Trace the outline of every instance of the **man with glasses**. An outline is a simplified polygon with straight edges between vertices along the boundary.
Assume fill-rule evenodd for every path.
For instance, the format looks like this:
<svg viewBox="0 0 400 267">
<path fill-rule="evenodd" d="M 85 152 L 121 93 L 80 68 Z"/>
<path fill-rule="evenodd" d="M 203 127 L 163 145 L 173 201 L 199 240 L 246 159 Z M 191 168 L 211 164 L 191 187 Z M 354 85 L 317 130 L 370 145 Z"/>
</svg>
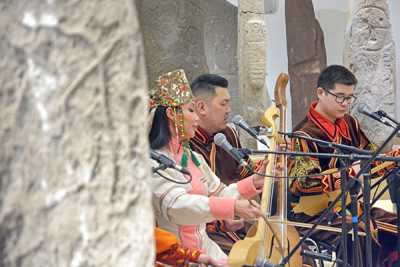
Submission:
<svg viewBox="0 0 400 267">
<path fill-rule="evenodd" d="M 355 100 L 354 91 L 357 81 L 354 75 L 345 67 L 337 65 L 332 65 L 323 70 L 318 79 L 316 92 L 317 100 L 311 104 L 306 118 L 294 128 L 294 132 L 310 137 L 323 140 L 370 150 L 376 147 L 370 142 L 361 129 L 357 119 L 348 114 L 350 106 Z M 289 174 L 292 178 L 290 183 L 291 203 L 293 208 L 290 215 L 293 220 L 310 223 L 315 222 L 327 207 L 329 202 L 323 200 L 328 194 L 339 192 L 341 179 L 339 171 L 331 171 L 330 174 L 320 175 L 322 172 L 340 167 L 337 158 L 299 158 L 289 161 Z M 334 153 L 334 148 L 324 147 L 316 143 L 299 139 L 294 139 L 291 144 L 293 150 L 318 153 Z M 374 262 L 373 266 L 387 266 L 381 264 L 391 250 L 389 245 L 391 240 L 384 240 L 386 235 L 379 235 L 379 241 L 382 247 L 378 246 L 377 242 L 373 243 Z M 337 249 L 340 244 L 340 234 L 331 232 L 319 232 L 313 235 L 313 239 L 334 245 Z M 380 209 L 375 208 L 371 209 L 371 218 L 387 222 L 394 222 L 395 216 Z M 338 213 L 340 206 L 337 206 L 331 214 L 332 225 L 341 227 L 341 220 Z M 347 170 L 349 177 L 354 177 L 360 169 L 359 165 L 355 164 Z M 348 246 L 348 259 L 352 259 L 351 252 L 352 246 Z M 329 222 L 325 217 L 324 224 Z M 356 257 L 365 254 L 360 252 Z"/>
</svg>

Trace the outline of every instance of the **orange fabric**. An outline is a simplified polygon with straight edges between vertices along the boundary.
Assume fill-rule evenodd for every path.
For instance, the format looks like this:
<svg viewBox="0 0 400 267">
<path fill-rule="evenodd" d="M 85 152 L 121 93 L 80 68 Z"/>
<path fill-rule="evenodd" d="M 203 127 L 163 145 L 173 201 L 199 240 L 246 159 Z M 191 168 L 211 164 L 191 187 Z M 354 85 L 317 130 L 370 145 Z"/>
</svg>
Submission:
<svg viewBox="0 0 400 267">
<path fill-rule="evenodd" d="M 166 251 L 176 244 L 179 244 L 179 242 L 175 235 L 158 227 L 154 229 L 154 233 L 156 242 L 156 251 L 157 255 Z"/>
<path fill-rule="evenodd" d="M 195 250 L 187 248 L 183 248 L 180 244 L 176 236 L 171 233 L 160 228 L 155 228 L 154 233 L 156 241 L 156 259 L 157 261 L 156 266 L 163 266 L 159 264 L 162 263 L 167 264 L 175 266 L 184 267 L 188 266 L 188 262 L 197 262 L 198 259 L 201 253 L 199 250 Z"/>
</svg>

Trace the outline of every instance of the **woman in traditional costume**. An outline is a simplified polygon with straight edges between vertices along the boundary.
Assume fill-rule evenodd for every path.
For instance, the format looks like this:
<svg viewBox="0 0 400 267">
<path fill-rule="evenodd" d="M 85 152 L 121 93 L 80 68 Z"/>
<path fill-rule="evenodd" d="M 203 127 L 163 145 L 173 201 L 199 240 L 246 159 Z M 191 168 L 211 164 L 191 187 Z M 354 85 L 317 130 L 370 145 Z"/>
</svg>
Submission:
<svg viewBox="0 0 400 267">
<path fill-rule="evenodd" d="M 153 206 L 155 211 L 157 226 L 166 230 L 178 236 L 183 247 L 191 249 L 197 249 L 222 263 L 226 265 L 227 255 L 207 235 L 205 229 L 206 223 L 221 219 L 233 219 L 238 216 L 247 219 L 254 219 L 261 216 L 260 209 L 246 200 L 260 193 L 264 182 L 264 176 L 256 174 L 228 186 L 224 185 L 216 175 L 212 172 L 204 158 L 190 149 L 188 141 L 195 135 L 198 119 L 192 101 L 192 94 L 187 79 L 183 70 L 178 70 L 160 76 L 156 83 L 156 87 L 151 96 L 152 103 L 151 112 L 152 124 L 149 136 L 151 148 L 160 153 L 172 159 L 191 173 L 191 178 L 174 169 L 167 169 L 156 174 L 151 181 L 153 196 Z M 261 169 L 264 172 L 267 164 L 266 160 Z M 157 163 L 153 161 L 154 167 L 157 167 Z M 179 181 L 178 183 L 169 180 Z"/>
</svg>

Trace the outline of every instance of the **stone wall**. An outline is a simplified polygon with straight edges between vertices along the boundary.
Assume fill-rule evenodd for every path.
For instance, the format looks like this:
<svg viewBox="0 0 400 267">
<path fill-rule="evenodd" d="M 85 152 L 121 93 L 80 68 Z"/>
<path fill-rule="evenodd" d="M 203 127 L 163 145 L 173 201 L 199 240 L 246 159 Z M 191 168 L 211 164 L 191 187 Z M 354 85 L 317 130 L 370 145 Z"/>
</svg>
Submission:
<svg viewBox="0 0 400 267">
<path fill-rule="evenodd" d="M 0 3 L 0 105 L 1 109 L 0 118 L 0 266 L 38 267 L 49 266 L 153 266 L 153 218 L 149 190 L 145 181 L 150 175 L 146 128 L 142 127 L 146 123 L 147 99 L 147 88 L 142 45 L 136 10 L 133 1 L 84 0 L 76 1 L 7 0 Z"/>
</svg>

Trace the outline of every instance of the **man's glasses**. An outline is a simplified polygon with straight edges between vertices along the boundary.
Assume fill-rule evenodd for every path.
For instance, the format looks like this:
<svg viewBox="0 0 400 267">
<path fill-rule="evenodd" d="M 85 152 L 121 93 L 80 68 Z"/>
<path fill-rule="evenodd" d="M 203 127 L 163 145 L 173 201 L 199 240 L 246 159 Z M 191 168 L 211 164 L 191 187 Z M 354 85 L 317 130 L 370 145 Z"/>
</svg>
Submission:
<svg viewBox="0 0 400 267">
<path fill-rule="evenodd" d="M 353 95 L 349 96 L 342 95 L 338 95 L 330 91 L 323 88 L 327 93 L 335 97 L 335 101 L 339 104 L 343 104 L 345 101 L 349 104 L 352 104 L 356 99 L 357 98 Z"/>
</svg>

